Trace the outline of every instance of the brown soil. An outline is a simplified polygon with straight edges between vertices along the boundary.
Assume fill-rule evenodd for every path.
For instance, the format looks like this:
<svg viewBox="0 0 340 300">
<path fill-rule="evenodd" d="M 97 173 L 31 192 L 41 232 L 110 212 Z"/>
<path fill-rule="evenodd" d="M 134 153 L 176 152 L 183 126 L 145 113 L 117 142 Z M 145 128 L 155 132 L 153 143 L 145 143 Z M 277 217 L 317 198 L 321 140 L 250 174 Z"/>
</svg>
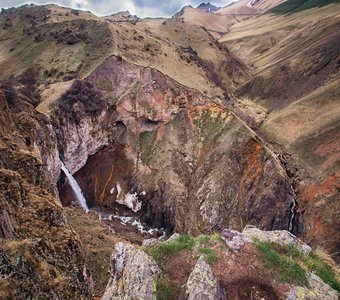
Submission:
<svg viewBox="0 0 340 300">
<path fill-rule="evenodd" d="M 246 244 L 244 248 L 240 252 L 229 250 L 222 244 L 218 244 L 213 247 L 216 254 L 217 260 L 215 263 L 211 263 L 212 270 L 221 286 L 222 292 L 224 299 L 247 300 L 249 299 L 258 300 L 262 298 L 274 300 L 279 299 L 284 299 L 289 289 L 289 284 L 275 282 L 272 277 L 269 270 L 264 267 L 257 259 L 257 252 L 255 248 L 252 244 Z M 191 253 L 183 251 L 174 256 L 167 257 L 164 270 L 172 286 L 182 287 L 187 281 L 191 272 L 194 268 L 197 260 L 200 254 L 195 250 Z M 175 299 L 183 299 L 185 293 L 182 289 Z"/>
<path fill-rule="evenodd" d="M 193 270 L 195 266 L 196 260 L 189 253 L 185 252 L 180 253 L 174 257 L 169 257 L 166 262 L 165 265 L 165 271 L 168 276 L 169 279 L 173 285 L 178 286 L 182 285 L 186 283 L 190 274 Z"/>
<path fill-rule="evenodd" d="M 227 251 L 223 250 L 218 253 L 218 260 L 213 266 L 213 272 L 219 281 L 227 299 L 243 300 L 254 299 L 261 299 L 261 297 L 268 299 L 285 299 L 284 295 L 287 289 L 286 284 L 279 284 L 274 281 L 268 270 L 264 268 L 261 264 L 257 262 L 257 252 L 253 245 L 247 243 L 241 252 Z"/>
</svg>

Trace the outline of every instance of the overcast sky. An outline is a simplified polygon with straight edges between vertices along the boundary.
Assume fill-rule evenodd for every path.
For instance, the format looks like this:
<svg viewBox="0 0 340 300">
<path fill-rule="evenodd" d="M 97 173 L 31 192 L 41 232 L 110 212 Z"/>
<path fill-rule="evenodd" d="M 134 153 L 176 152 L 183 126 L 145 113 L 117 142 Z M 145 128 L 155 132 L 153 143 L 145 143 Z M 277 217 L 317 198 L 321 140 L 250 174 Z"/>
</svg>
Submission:
<svg viewBox="0 0 340 300">
<path fill-rule="evenodd" d="M 100 16 L 111 14 L 115 12 L 129 10 L 131 14 L 135 14 L 141 17 L 145 17 L 170 16 L 179 11 L 183 6 L 188 5 L 196 6 L 203 2 L 202 0 L 189 0 L 185 1 L 177 0 L 107 0 L 37 0 L 33 1 L 17 0 L 0 0 L 0 8 L 5 8 L 33 3 L 38 4 L 47 4 L 52 3 L 68 7 L 76 8 L 84 10 L 88 10 Z M 209 1 L 216 6 L 224 6 L 233 1 L 231 0 L 214 0 L 216 1 Z"/>
</svg>

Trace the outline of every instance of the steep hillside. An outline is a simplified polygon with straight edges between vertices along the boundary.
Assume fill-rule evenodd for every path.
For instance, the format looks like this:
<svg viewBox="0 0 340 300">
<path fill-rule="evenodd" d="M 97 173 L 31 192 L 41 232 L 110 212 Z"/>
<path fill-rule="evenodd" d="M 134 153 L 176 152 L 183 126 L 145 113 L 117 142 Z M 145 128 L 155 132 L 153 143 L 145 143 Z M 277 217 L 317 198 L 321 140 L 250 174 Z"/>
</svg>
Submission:
<svg viewBox="0 0 340 300">
<path fill-rule="evenodd" d="M 0 78 L 5 79 L 22 74 L 26 69 L 34 67 L 36 71 L 42 79 L 48 83 L 52 83 L 56 81 L 63 81 L 78 77 L 84 76 L 106 57 L 112 46 L 112 39 L 108 25 L 102 22 L 92 14 L 79 14 L 74 11 L 53 6 L 25 6 L 18 9 L 13 9 L 5 10 L 0 16 L 1 21 L 0 36 L 1 43 L 0 54 L 0 63 L 1 67 Z M 98 42 L 99 38 L 101 42 L 99 46 Z"/>
<path fill-rule="evenodd" d="M 0 236 L 1 240 L 0 253 L 0 298 L 5 299 L 25 299 L 34 298 L 39 299 L 92 297 L 93 285 L 92 279 L 85 264 L 85 256 L 79 239 L 67 222 L 54 184 L 51 180 L 51 174 L 46 168 L 46 162 L 52 159 L 56 149 L 54 144 L 55 136 L 48 124 L 47 118 L 35 111 L 28 97 L 23 94 L 10 84 L 0 85 L 0 127 L 1 131 L 0 142 Z"/>
<path fill-rule="evenodd" d="M 113 38 L 115 42 L 113 49 L 114 54 L 132 63 L 147 67 L 152 67 L 173 78 L 180 83 L 191 88 L 196 89 L 205 94 L 211 97 L 222 96 L 225 90 L 229 91 L 233 90 L 239 86 L 249 78 L 248 71 L 244 64 L 231 53 L 227 48 L 223 48 L 205 29 L 197 26 L 185 23 L 177 19 L 172 18 L 167 20 L 161 19 L 146 19 L 139 22 L 135 25 L 128 23 L 111 23 L 110 26 Z"/>
<path fill-rule="evenodd" d="M 314 3 L 313 8 L 308 8 L 312 2 L 287 1 L 266 14 L 233 26 L 230 33 L 225 35 L 222 40 L 231 50 L 248 63 L 255 77 L 240 88 L 236 94 L 239 98 L 241 110 L 250 112 L 246 104 L 252 99 L 268 113 L 261 126 L 264 135 L 275 144 L 280 151 L 285 152 L 288 160 L 288 167 L 295 179 L 298 196 L 301 200 L 299 210 L 308 220 L 307 235 L 315 241 L 326 232 L 336 234 L 334 226 L 338 209 L 339 165 L 339 122 L 340 118 L 339 93 L 339 65 L 340 53 L 338 45 L 340 24 L 339 4 L 330 3 Z M 336 251 L 338 244 L 330 237 L 324 243 Z M 323 214 L 318 212 L 320 196 L 325 210 Z M 319 193 L 308 193 L 317 186 L 319 187 Z"/>
<path fill-rule="evenodd" d="M 235 14 L 240 15 L 246 15 L 251 16 L 256 15 L 260 13 L 260 11 L 254 8 L 250 5 L 248 6 L 249 1 L 245 0 L 240 0 L 220 9 L 221 10 L 217 11 L 217 14 L 227 15 L 231 15 Z"/>
<path fill-rule="evenodd" d="M 339 3 L 339 0 L 290 0 L 278 5 L 270 10 L 269 12 L 272 13 L 289 14 L 294 13 L 308 9 L 313 8 L 321 7 L 334 3 Z"/>
<path fill-rule="evenodd" d="M 174 16 L 181 19 L 187 23 L 192 24 L 203 27 L 212 32 L 221 33 L 228 32 L 229 27 L 237 22 L 237 19 L 233 16 L 216 15 L 212 13 L 203 11 L 203 10 L 189 6 L 185 6 L 179 13 Z"/>
<path fill-rule="evenodd" d="M 251 17 L 267 10 L 274 7 L 283 2 L 282 0 L 239 0 L 241 1 L 233 2 L 227 6 L 222 8 L 216 12 L 217 14 L 228 15 L 236 15 L 239 21 Z"/>
<path fill-rule="evenodd" d="M 143 219 L 150 224 L 172 230 L 188 232 L 212 231 L 228 224 L 240 228 L 249 221 L 263 228 L 288 228 L 291 216 L 290 207 L 292 203 L 293 193 L 289 180 L 281 166 L 267 149 L 254 139 L 253 133 L 227 110 L 196 91 L 183 86 L 153 69 L 136 66 L 112 56 L 86 79 L 103 94 L 94 111 L 90 110 L 87 103 L 80 103 L 81 99 L 69 104 L 63 98 L 55 113 L 59 150 L 66 165 L 76 177 L 89 201 L 90 206 L 111 206 L 116 200 L 128 201 L 128 194 L 132 195 L 136 192 L 135 203 L 142 201 Z M 266 206 L 270 214 L 263 214 L 263 206 Z M 87 163 L 87 157 L 96 153 Z M 91 134 L 91 140 L 86 139 L 87 134 Z M 296 225 L 294 230 L 299 230 L 297 219 Z M 131 80 L 126 83 L 127 76 Z M 253 186 L 254 180 L 258 185 Z M 92 170 L 95 165 L 97 171 Z"/>
<path fill-rule="evenodd" d="M 211 96 L 223 95 L 223 90 L 233 90 L 250 77 L 244 65 L 225 48 L 220 46 L 205 29 L 176 20 L 146 20 L 140 22 L 132 16 L 121 14 L 100 19 L 88 13 L 78 12 L 55 6 L 25 6 L 18 9 L 4 11 L 0 16 L 1 22 L 0 37 L 2 41 L 0 49 L 0 78 L 5 79 L 15 76 L 20 76 L 26 69 L 34 67 L 33 71 L 37 78 L 37 88 L 43 93 L 48 85 L 58 82 L 63 82 L 78 78 L 84 78 L 93 70 L 107 57 L 114 54 L 134 63 L 156 68 L 180 82 L 190 87 L 195 88 Z M 160 31 L 166 31 L 168 36 L 161 38 Z M 198 40 L 192 44 L 190 40 Z"/>
</svg>

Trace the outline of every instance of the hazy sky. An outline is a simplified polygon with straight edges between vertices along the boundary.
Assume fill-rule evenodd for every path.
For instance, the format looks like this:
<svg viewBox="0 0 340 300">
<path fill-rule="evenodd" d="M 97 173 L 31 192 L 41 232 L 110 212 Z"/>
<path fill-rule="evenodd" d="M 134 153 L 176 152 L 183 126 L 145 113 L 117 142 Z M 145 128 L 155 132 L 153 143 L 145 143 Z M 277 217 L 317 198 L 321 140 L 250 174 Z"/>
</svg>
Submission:
<svg viewBox="0 0 340 300">
<path fill-rule="evenodd" d="M 128 10 L 133 14 L 143 17 L 170 16 L 180 10 L 180 8 L 186 5 L 191 5 L 196 6 L 203 2 L 202 0 L 188 0 L 184 1 L 176 0 L 103 0 L 37 0 L 33 1 L 17 0 L 0 0 L 0 8 L 5 8 L 33 3 L 36 4 L 47 4 L 52 3 L 68 7 L 76 8 L 84 10 L 89 10 L 94 13 L 101 16 L 111 14 L 115 12 Z M 214 0 L 216 1 L 209 1 L 216 6 L 224 6 L 233 1 L 231 0 Z"/>
</svg>

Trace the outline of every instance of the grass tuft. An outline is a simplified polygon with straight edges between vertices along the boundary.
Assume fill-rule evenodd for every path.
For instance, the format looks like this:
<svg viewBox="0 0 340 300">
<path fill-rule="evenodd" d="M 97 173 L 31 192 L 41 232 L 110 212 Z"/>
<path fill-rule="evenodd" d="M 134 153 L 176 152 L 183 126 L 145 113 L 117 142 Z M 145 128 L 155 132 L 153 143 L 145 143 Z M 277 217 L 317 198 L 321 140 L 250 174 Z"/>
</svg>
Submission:
<svg viewBox="0 0 340 300">
<path fill-rule="evenodd" d="M 170 283 L 169 279 L 164 275 L 163 275 L 157 280 L 156 285 L 156 294 L 157 300 L 170 300 L 174 299 L 179 290 L 179 287 L 174 285 Z"/>
<path fill-rule="evenodd" d="M 213 249 L 207 248 L 200 248 L 199 251 L 200 253 L 205 255 L 205 257 L 209 263 L 213 264 L 214 263 L 217 261 L 217 257 L 215 251 Z"/>
<path fill-rule="evenodd" d="M 309 270 L 313 272 L 320 277 L 320 278 L 334 289 L 340 292 L 340 283 L 338 279 L 338 277 L 332 266 L 330 265 L 322 258 L 314 252 L 312 252 L 309 257 L 306 257 L 305 262 Z"/>
<path fill-rule="evenodd" d="M 291 259 L 280 253 L 275 249 L 271 243 L 265 243 L 255 240 L 255 244 L 257 249 L 260 253 L 265 264 L 265 266 L 271 270 L 273 274 L 278 280 L 291 283 L 295 283 L 301 285 L 306 285 L 307 283 L 306 274 L 306 270 L 297 263 Z"/>
<path fill-rule="evenodd" d="M 297 249 L 295 245 L 285 245 L 285 246 L 274 243 L 264 243 L 254 239 L 254 242 L 266 266 L 271 269 L 274 276 L 278 279 L 286 282 L 307 285 L 306 272 L 312 272 L 319 276 L 323 281 L 339 292 L 340 292 L 340 285 L 337 274 L 333 267 L 326 259 L 322 257 L 314 250 L 309 256 L 305 255 Z"/>
<path fill-rule="evenodd" d="M 163 269 L 166 256 L 170 255 L 174 255 L 184 250 L 190 251 L 191 252 L 192 251 L 195 244 L 195 239 L 191 237 L 188 235 L 181 235 L 180 237 L 174 240 L 158 243 L 154 245 L 147 247 L 144 249 L 148 254 L 152 256 L 160 267 Z"/>
</svg>

